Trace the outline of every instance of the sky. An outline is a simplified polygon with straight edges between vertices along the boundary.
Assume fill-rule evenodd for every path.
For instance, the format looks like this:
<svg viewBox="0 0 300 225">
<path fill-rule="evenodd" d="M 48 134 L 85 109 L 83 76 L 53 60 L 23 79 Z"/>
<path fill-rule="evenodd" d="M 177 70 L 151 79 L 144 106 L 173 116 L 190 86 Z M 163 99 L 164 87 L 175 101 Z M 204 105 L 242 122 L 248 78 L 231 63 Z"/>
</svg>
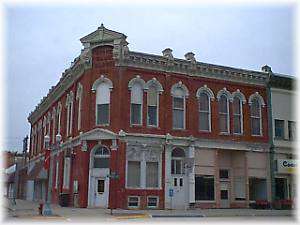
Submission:
<svg viewBox="0 0 300 225">
<path fill-rule="evenodd" d="M 4 118 L 5 126 L 1 150 L 22 151 L 22 139 L 30 133 L 30 125 L 27 120 L 28 115 L 48 92 L 49 88 L 58 82 L 62 72 L 70 66 L 71 61 L 79 55 L 82 48 L 79 39 L 97 29 L 102 22 L 106 28 L 126 34 L 130 50 L 161 55 L 162 50 L 168 47 L 172 49 L 175 58 L 184 58 L 184 54 L 191 51 L 195 53 L 196 61 L 259 71 L 263 65 L 267 64 L 272 67 L 273 72 L 290 75 L 295 75 L 294 60 L 295 36 L 295 7 L 290 4 L 280 4 L 232 5 L 224 4 L 214 5 L 186 4 L 162 5 L 157 3 L 150 5 L 139 5 L 128 3 L 126 4 L 107 4 L 90 6 L 86 5 L 71 5 L 63 4 L 59 5 L 19 4 L 9 4 L 4 7 L 4 13 L 5 29 L 3 34 L 5 66 L 4 76 L 5 92 L 5 111 Z"/>
</svg>

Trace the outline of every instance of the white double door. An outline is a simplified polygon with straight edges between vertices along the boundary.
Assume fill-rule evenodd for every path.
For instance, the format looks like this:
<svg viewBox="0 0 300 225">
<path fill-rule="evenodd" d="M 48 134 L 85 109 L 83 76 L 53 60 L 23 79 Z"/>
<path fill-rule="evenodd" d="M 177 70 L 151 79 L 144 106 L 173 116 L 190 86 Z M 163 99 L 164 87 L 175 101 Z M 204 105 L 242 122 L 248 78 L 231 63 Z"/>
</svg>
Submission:
<svg viewBox="0 0 300 225">
<path fill-rule="evenodd" d="M 187 190 L 186 190 L 188 186 L 186 183 L 186 178 L 183 174 L 182 176 L 177 175 L 173 175 L 172 177 L 172 181 L 173 197 L 171 197 L 171 208 L 176 209 L 185 209 L 187 206 Z"/>
</svg>

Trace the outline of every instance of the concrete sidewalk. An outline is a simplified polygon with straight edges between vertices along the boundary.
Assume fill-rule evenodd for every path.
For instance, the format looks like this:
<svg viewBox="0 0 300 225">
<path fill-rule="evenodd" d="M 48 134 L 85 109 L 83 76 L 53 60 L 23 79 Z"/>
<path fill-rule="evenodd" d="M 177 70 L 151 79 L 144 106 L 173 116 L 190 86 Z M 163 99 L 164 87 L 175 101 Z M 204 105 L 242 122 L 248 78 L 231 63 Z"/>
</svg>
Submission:
<svg viewBox="0 0 300 225">
<path fill-rule="evenodd" d="M 88 219 L 89 221 L 95 219 L 111 219 L 115 218 L 120 219 L 136 218 L 175 217 L 234 217 L 271 216 L 292 217 L 296 214 L 294 210 L 266 210 L 244 209 L 202 209 L 180 210 L 129 210 L 117 209 L 113 210 L 113 215 L 110 215 L 110 209 L 92 208 L 83 208 L 61 207 L 61 206 L 52 204 L 51 206 L 53 214 L 53 216 L 64 218 L 68 220 L 80 219 L 84 220 Z M 18 199 L 17 198 L 15 206 L 10 200 L 6 199 L 4 207 L 10 212 L 10 214 L 16 217 L 35 217 L 39 216 L 38 211 L 39 203 L 35 202 Z"/>
</svg>

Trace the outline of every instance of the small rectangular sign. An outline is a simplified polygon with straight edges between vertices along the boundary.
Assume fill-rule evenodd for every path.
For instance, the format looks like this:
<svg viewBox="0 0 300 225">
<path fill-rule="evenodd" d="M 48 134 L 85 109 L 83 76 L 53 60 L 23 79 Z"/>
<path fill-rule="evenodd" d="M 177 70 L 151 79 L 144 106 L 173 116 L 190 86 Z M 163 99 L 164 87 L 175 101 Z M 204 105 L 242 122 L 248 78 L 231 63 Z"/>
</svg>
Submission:
<svg viewBox="0 0 300 225">
<path fill-rule="evenodd" d="M 169 197 L 173 197 L 174 194 L 174 190 L 173 189 L 169 189 Z"/>
<path fill-rule="evenodd" d="M 278 159 L 277 162 L 277 169 L 278 171 L 276 172 L 281 173 L 291 174 L 295 173 L 296 168 L 297 164 L 296 160 L 288 159 Z"/>
</svg>

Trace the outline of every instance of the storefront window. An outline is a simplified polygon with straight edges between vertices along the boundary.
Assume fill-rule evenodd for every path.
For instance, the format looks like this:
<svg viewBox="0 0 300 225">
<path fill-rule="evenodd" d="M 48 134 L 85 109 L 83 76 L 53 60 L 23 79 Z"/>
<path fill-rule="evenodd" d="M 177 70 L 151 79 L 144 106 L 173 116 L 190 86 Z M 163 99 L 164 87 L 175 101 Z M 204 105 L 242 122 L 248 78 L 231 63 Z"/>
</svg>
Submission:
<svg viewBox="0 0 300 225">
<path fill-rule="evenodd" d="M 266 179 L 262 178 L 249 178 L 249 197 L 250 201 L 261 200 L 267 200 L 267 186 Z"/>
<path fill-rule="evenodd" d="M 195 199 L 198 200 L 214 200 L 214 176 L 196 176 L 195 179 Z"/>
</svg>

